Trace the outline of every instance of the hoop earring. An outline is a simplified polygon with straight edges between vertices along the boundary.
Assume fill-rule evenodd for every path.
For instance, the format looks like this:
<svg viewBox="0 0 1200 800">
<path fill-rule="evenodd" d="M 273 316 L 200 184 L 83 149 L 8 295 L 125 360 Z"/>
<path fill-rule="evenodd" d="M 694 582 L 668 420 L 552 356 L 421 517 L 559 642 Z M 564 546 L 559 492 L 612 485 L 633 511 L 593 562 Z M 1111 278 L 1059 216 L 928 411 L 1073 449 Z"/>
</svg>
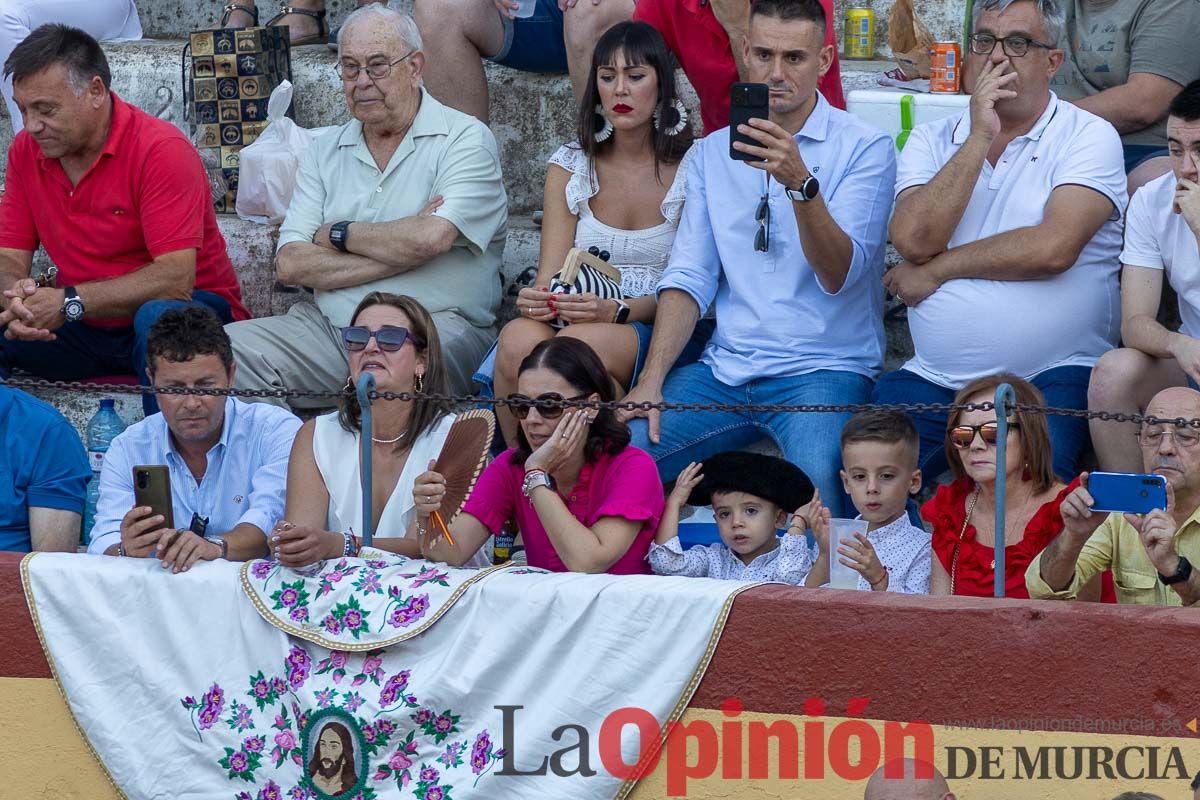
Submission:
<svg viewBox="0 0 1200 800">
<path fill-rule="evenodd" d="M 423 378 L 422 374 L 416 374 L 414 378 L 414 389 L 415 393 L 423 393 Z"/>
<path fill-rule="evenodd" d="M 688 120 L 688 115 L 685 105 L 676 97 L 669 108 L 660 104 L 655 110 L 652 117 L 655 128 L 671 136 L 679 135 L 685 128 Z M 675 122 L 667 127 L 663 125 L 674 116 Z"/>
<path fill-rule="evenodd" d="M 595 115 L 597 118 L 594 125 L 594 139 L 596 143 L 602 143 L 611 137 L 614 131 L 611 121 L 603 114 L 603 108 L 601 104 L 595 105 Z"/>
</svg>

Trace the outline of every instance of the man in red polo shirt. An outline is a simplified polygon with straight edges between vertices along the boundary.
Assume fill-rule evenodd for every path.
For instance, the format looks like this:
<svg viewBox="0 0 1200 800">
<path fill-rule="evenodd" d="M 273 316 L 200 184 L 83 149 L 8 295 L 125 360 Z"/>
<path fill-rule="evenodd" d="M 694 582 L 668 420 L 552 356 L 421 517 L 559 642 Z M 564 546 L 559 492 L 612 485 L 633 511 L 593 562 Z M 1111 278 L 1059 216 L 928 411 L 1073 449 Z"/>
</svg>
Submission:
<svg viewBox="0 0 1200 800">
<path fill-rule="evenodd" d="M 729 125 L 731 84 L 738 81 L 742 44 L 748 25 L 750 0 L 638 0 L 633 18 L 650 23 L 661 33 L 699 97 L 705 135 Z M 818 89 L 829 103 L 843 110 L 846 106 L 841 83 L 832 0 L 820 0 L 826 14 L 825 45 L 833 45 L 833 63 L 818 84 Z"/>
<path fill-rule="evenodd" d="M 122 101 L 110 88 L 110 70 L 101 47 L 87 32 L 54 23 L 37 28 L 8 56 L 3 72 L 13 77 L 14 95 L 26 123 L 11 145 L 0 213 L 0 313 L 0 379 L 16 367 L 49 379 L 71 380 L 132 371 L 146 384 L 146 340 L 150 327 L 166 310 L 191 305 L 207 306 L 225 323 L 249 317 L 241 302 L 239 285 L 217 224 L 206 173 L 194 147 L 178 129 Z M 40 242 L 58 271 L 54 285 L 40 286 L 31 278 L 32 255 Z M 153 395 L 143 397 L 147 414 L 157 410 Z"/>
</svg>

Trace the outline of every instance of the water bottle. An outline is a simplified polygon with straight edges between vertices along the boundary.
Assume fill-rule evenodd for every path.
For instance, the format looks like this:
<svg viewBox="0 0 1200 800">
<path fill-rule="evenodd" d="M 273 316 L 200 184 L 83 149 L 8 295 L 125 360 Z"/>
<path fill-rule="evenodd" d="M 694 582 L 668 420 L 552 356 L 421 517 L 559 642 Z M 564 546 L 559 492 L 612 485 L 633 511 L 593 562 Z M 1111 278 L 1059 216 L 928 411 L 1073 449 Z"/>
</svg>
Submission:
<svg viewBox="0 0 1200 800">
<path fill-rule="evenodd" d="M 88 482 L 81 540 L 85 546 L 89 543 L 99 494 L 100 475 L 104 457 L 113 439 L 125 429 L 125 423 L 115 409 L 115 401 L 111 398 L 100 399 L 99 409 L 89 422 L 87 429 L 87 448 L 93 476 Z"/>
</svg>

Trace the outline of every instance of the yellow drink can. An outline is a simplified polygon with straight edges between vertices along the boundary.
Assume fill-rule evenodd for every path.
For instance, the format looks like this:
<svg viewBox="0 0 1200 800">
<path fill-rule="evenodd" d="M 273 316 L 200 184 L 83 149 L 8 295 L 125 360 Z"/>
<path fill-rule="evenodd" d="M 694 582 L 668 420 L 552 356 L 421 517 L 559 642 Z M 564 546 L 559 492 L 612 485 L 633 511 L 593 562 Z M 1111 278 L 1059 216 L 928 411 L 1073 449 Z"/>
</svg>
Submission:
<svg viewBox="0 0 1200 800">
<path fill-rule="evenodd" d="M 874 58 L 875 52 L 875 17 L 874 12 L 871 8 L 864 6 L 851 6 L 846 12 L 843 34 L 844 59 L 868 60 Z"/>
</svg>

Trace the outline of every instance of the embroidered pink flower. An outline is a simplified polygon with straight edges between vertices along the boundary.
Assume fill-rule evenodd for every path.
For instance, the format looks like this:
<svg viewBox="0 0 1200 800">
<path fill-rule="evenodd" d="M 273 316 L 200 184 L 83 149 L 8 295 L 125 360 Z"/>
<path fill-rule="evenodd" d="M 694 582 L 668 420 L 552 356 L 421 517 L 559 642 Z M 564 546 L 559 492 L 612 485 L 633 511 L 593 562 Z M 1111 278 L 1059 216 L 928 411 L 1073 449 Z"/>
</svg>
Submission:
<svg viewBox="0 0 1200 800">
<path fill-rule="evenodd" d="M 307 607 L 299 607 L 293 608 L 289 615 L 290 619 L 296 622 L 306 622 L 309 618 L 309 611 Z"/>
<path fill-rule="evenodd" d="M 274 677 L 271 682 L 271 690 L 277 695 L 283 695 L 287 693 L 288 689 L 287 683 L 281 677 Z"/>
<path fill-rule="evenodd" d="M 265 736 L 260 736 L 258 737 L 249 737 L 244 740 L 243 745 L 243 749 L 247 752 L 262 752 L 265 746 Z"/>
<path fill-rule="evenodd" d="M 345 700 L 344 707 L 352 713 L 362 706 L 365 701 L 357 692 L 344 694 Z"/>
<path fill-rule="evenodd" d="M 485 728 L 476 738 L 472 748 L 471 758 L 472 772 L 478 776 L 484 770 L 488 763 L 491 747 L 490 737 L 488 732 Z"/>
<path fill-rule="evenodd" d="M 272 561 L 264 561 L 260 560 L 254 562 L 251 568 L 252 575 L 257 579 L 262 580 L 266 579 L 270 573 L 274 565 Z"/>
<path fill-rule="evenodd" d="M 439 777 L 439 771 L 432 767 L 426 767 L 419 772 L 419 781 L 430 782 L 436 782 Z"/>
<path fill-rule="evenodd" d="M 412 716 L 414 722 L 418 725 L 423 726 L 432 721 L 434 714 L 430 709 L 421 709 Z"/>
<path fill-rule="evenodd" d="M 367 725 L 362 729 L 363 739 L 369 744 L 374 744 L 378 734 L 376 729 L 372 726 Z"/>
<path fill-rule="evenodd" d="M 286 588 L 281 592 L 279 601 L 283 607 L 290 608 L 294 607 L 298 601 L 299 597 L 298 591 L 294 588 Z"/>
<path fill-rule="evenodd" d="M 322 624 L 326 631 L 335 635 L 340 633 L 342 629 L 342 622 L 330 613 L 323 621 Z"/>
<path fill-rule="evenodd" d="M 412 766 L 413 761 L 402 752 L 398 750 L 397 752 L 393 754 L 389 760 L 388 765 L 395 771 L 399 772 Z"/>
<path fill-rule="evenodd" d="M 381 735 L 389 735 L 395 731 L 395 725 L 390 721 L 386 719 L 379 721 L 376 726 Z"/>
<path fill-rule="evenodd" d="M 299 647 L 293 646 L 287 659 L 287 663 L 290 667 L 288 681 L 292 688 L 298 688 L 305 682 L 309 675 L 312 661 L 306 651 Z"/>
<path fill-rule="evenodd" d="M 331 689 L 325 688 L 318 691 L 315 696 L 319 708 L 328 708 L 335 694 L 335 692 Z"/>
<path fill-rule="evenodd" d="M 277 734 L 274 739 L 275 743 L 284 751 L 289 751 L 296 747 L 296 741 L 294 733 L 289 730 L 284 730 Z"/>
<path fill-rule="evenodd" d="M 433 786 L 428 789 L 425 795 L 425 800 L 444 800 L 444 791 L 442 787 L 438 786 Z"/>
<path fill-rule="evenodd" d="M 349 630 L 356 630 L 361 628 L 363 621 L 361 612 L 356 609 L 348 609 L 345 614 L 343 620 L 345 627 Z"/>
<path fill-rule="evenodd" d="M 258 698 L 265 698 L 269 696 L 271 689 L 269 681 L 265 678 L 260 678 L 254 682 L 252 689 L 254 696 Z"/>
<path fill-rule="evenodd" d="M 405 670 L 390 677 L 382 690 L 380 694 L 380 705 L 386 707 L 394 704 L 399 697 L 402 691 L 407 687 L 411 671 Z"/>
<path fill-rule="evenodd" d="M 242 752 L 238 751 L 229 756 L 229 768 L 231 772 L 237 773 L 244 772 L 248 766 L 248 757 Z"/>
<path fill-rule="evenodd" d="M 449 716 L 444 715 L 440 715 L 434 720 L 433 724 L 436 731 L 443 733 L 447 733 L 453 728 L 453 722 Z"/>
<path fill-rule="evenodd" d="M 202 697 L 203 707 L 198 716 L 198 727 L 202 730 L 209 729 L 217 722 L 224 707 L 224 691 L 215 683 L 207 693 Z"/>
<path fill-rule="evenodd" d="M 282 794 L 281 788 L 272 780 L 268 780 L 267 784 L 260 792 L 258 796 L 258 800 L 281 800 Z"/>
</svg>

